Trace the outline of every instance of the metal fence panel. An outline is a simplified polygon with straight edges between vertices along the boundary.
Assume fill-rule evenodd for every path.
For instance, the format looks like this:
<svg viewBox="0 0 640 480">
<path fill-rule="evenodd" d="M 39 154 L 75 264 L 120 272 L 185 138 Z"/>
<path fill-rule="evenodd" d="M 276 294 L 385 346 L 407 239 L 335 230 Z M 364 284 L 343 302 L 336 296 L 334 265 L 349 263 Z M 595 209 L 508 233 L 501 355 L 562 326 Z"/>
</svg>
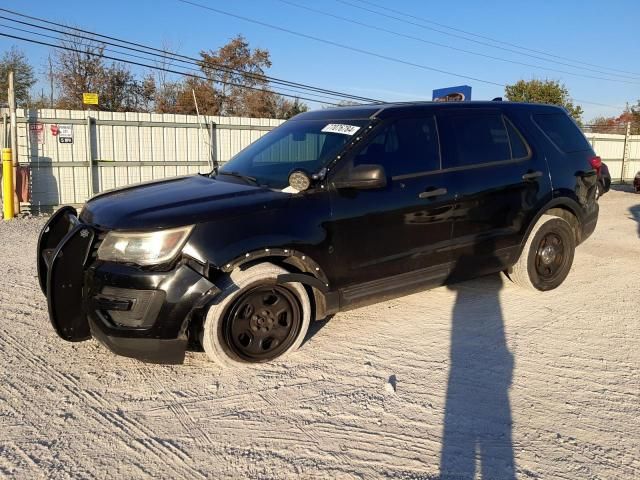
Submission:
<svg viewBox="0 0 640 480">
<path fill-rule="evenodd" d="M 626 137 L 627 147 L 629 154 L 627 158 L 624 157 L 625 145 L 625 134 L 619 134 L 591 133 L 585 133 L 586 137 L 591 143 L 595 151 L 607 165 L 611 174 L 613 181 L 628 181 L 632 180 L 636 172 L 640 171 L 640 135 L 632 135 Z M 623 157 L 625 162 L 623 173 Z"/>
<path fill-rule="evenodd" d="M 44 109 L 26 111 L 18 108 L 18 157 L 20 164 L 31 167 L 31 205 L 31 209 L 48 211 L 61 204 L 82 204 L 93 194 L 122 186 L 145 181 L 209 171 L 213 159 L 222 163 L 275 127 L 281 124 L 284 120 L 207 116 L 198 116 L 125 112 L 99 112 Z M 73 143 L 60 143 L 58 137 L 53 135 L 51 126 L 72 125 Z M 43 124 L 42 143 L 29 129 L 29 124 Z M 0 132 L 0 143 L 5 144 L 5 129 Z M 0 113 L 8 115 L 7 109 L 1 109 Z"/>
</svg>

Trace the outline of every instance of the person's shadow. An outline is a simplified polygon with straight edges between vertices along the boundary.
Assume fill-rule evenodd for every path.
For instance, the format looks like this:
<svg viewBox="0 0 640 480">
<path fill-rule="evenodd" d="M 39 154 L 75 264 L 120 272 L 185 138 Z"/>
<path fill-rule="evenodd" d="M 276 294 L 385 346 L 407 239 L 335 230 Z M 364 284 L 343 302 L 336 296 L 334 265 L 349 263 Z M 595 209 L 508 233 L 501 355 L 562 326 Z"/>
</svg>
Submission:
<svg viewBox="0 0 640 480">
<path fill-rule="evenodd" d="M 476 471 L 480 471 L 482 480 L 502 480 L 515 479 L 515 467 L 512 440 L 512 423 L 509 392 L 514 364 L 513 356 L 507 348 L 499 294 L 503 286 L 501 276 L 497 274 L 464 283 L 452 283 L 448 287 L 457 292 L 452 318 L 449 374 L 446 399 L 440 467 L 441 479 L 475 479 Z M 449 276 L 452 282 L 468 277 L 468 272 L 477 267 L 478 251 L 474 254 L 462 257 Z M 499 260 L 492 257 L 490 261 L 498 266 Z M 491 246 L 486 245 L 484 251 L 491 250 Z"/>
<path fill-rule="evenodd" d="M 638 224 L 637 229 L 639 238 L 640 236 L 640 204 L 628 208 L 631 215 L 631 218 L 637 222 Z"/>
</svg>

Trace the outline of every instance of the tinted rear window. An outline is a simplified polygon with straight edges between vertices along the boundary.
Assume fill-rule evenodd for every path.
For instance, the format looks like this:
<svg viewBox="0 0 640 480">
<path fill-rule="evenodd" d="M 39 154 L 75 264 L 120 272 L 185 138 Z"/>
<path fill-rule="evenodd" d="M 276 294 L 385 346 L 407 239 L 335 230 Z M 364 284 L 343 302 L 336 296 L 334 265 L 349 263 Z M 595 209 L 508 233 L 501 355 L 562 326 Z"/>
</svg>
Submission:
<svg viewBox="0 0 640 480">
<path fill-rule="evenodd" d="M 512 156 L 508 133 L 502 115 L 498 112 L 466 112 L 442 116 L 443 167 L 448 168 L 466 166 L 491 162 L 512 160 Z"/>
<path fill-rule="evenodd" d="M 529 154 L 529 150 L 522 136 L 516 129 L 509 120 L 505 120 L 511 146 L 512 152 L 512 157 L 515 159 L 519 159 L 527 157 Z"/>
<path fill-rule="evenodd" d="M 559 149 L 566 153 L 589 150 L 591 146 L 575 123 L 571 120 L 567 114 L 561 113 L 556 113 L 552 114 L 537 114 L 533 115 L 535 122 Z"/>
</svg>

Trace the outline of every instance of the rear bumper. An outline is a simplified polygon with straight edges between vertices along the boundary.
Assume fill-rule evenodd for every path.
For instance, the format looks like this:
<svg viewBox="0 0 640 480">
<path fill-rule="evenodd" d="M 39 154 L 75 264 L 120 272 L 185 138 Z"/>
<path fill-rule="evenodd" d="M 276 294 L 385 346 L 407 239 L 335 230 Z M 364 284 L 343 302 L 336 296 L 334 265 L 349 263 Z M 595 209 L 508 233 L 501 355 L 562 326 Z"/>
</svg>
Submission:
<svg viewBox="0 0 640 480">
<path fill-rule="evenodd" d="M 98 261 L 95 256 L 99 236 L 92 226 L 81 223 L 77 218 L 75 210 L 65 207 L 52 216 L 41 234 L 38 247 L 38 273 L 41 286 L 47 297 L 51 323 L 60 337 L 68 341 L 81 341 L 94 337 L 115 353 L 153 363 L 182 363 L 188 341 L 187 330 L 190 320 L 196 312 L 202 311 L 211 300 L 221 291 L 201 274 L 182 261 L 169 271 L 156 272 L 120 264 Z"/>
</svg>

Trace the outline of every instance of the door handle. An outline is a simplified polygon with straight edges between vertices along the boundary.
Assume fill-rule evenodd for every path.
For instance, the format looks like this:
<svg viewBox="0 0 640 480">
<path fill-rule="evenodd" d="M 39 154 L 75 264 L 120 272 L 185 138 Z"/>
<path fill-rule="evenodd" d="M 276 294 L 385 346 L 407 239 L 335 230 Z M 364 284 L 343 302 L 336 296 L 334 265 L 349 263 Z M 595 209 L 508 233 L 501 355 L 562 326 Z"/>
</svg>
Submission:
<svg viewBox="0 0 640 480">
<path fill-rule="evenodd" d="M 428 190 L 420 193 L 419 196 L 420 199 L 424 199 L 431 198 L 439 196 L 444 195 L 448 192 L 446 188 L 436 188 L 438 189 Z"/>
<path fill-rule="evenodd" d="M 539 171 L 535 171 L 533 172 L 529 172 L 522 175 L 522 179 L 525 181 L 530 181 L 542 177 L 543 173 L 544 172 Z"/>
</svg>

